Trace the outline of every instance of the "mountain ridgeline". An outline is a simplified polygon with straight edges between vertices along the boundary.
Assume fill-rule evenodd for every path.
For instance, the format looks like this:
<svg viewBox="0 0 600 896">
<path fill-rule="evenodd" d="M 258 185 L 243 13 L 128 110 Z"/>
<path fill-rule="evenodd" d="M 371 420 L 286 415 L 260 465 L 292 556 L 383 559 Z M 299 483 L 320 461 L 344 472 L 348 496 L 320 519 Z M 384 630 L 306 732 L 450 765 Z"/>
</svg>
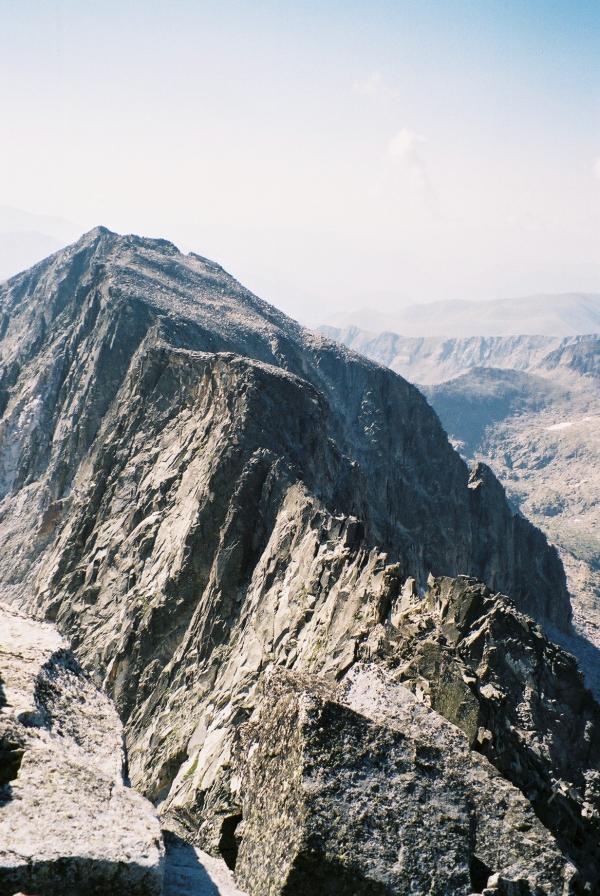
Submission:
<svg viewBox="0 0 600 896">
<path fill-rule="evenodd" d="M 415 383 L 430 385 L 450 380 L 475 368 L 490 368 L 545 373 L 554 372 L 600 378 L 599 336 L 595 334 L 568 336 L 513 335 L 509 336 L 476 336 L 456 338 L 428 336 L 412 337 L 387 331 L 373 332 L 355 327 L 336 327 L 327 325 L 319 328 L 319 332 L 388 367 Z"/>
<path fill-rule="evenodd" d="M 542 294 L 506 299 L 482 301 L 449 300 L 414 304 L 396 303 L 395 311 L 383 312 L 372 308 L 335 314 L 328 323 L 335 328 L 369 331 L 399 333 L 405 338 L 435 338 L 443 340 L 453 339 L 510 337 L 527 335 L 537 337 L 565 337 L 598 333 L 600 329 L 600 293 L 565 293 L 561 294 Z"/>
<path fill-rule="evenodd" d="M 215 465 L 238 460 L 238 472 L 284 464 L 292 480 L 301 481 L 331 512 L 356 516 L 362 539 L 406 565 L 403 574 L 424 583 L 428 574 L 471 574 L 506 592 L 527 609 L 562 626 L 568 624 L 569 604 L 557 558 L 531 526 L 511 513 L 495 480 L 486 472 L 473 480 L 418 391 L 399 377 L 308 332 L 243 289 L 218 266 L 196 256 L 183 256 L 168 242 L 118 236 L 101 228 L 2 287 L 0 331 L 2 338 L 0 496 L 9 500 L 2 516 L 8 542 L 30 518 L 43 520 L 30 544 L 14 545 L 22 563 L 3 563 L 2 580 L 25 600 L 58 602 L 40 561 L 52 543 L 52 564 L 76 566 L 85 558 L 72 553 L 94 543 L 88 523 L 76 544 L 67 541 L 76 517 L 109 500 L 108 486 L 140 485 L 115 474 L 126 467 L 126 452 L 146 458 L 155 442 L 141 440 L 141 430 L 166 438 L 167 426 L 182 425 L 197 403 L 207 427 L 206 439 L 231 430 L 232 450 L 216 454 Z M 127 526 L 135 530 L 146 517 L 139 508 Z M 166 498 L 178 481 L 170 483 L 165 469 L 168 486 L 152 483 Z M 41 573 L 32 578 L 30 564 Z M 213 409 L 223 400 L 222 414 Z"/>
<path fill-rule="evenodd" d="M 183 255 L 168 241 L 120 236 L 98 227 L 73 245 L 0 286 L 0 586 L 2 599 L 57 623 L 83 664 L 112 697 L 124 723 L 132 784 L 160 805 L 163 824 L 234 862 L 239 848 L 241 880 L 252 896 L 303 893 L 310 873 L 331 894 L 407 893 L 411 880 L 429 881 L 430 893 L 479 893 L 488 880 L 523 880 L 532 893 L 575 893 L 580 882 L 600 879 L 600 863 L 587 855 L 598 838 L 596 779 L 599 712 L 570 657 L 549 643 L 529 616 L 550 630 L 570 631 L 571 608 L 561 561 L 540 531 L 510 508 L 500 483 L 483 463 L 468 470 L 423 395 L 402 377 L 303 327 L 249 293 L 217 265 L 195 254 Z M 358 834 L 334 793 L 348 786 L 365 812 L 370 801 L 359 794 L 369 742 L 406 764 L 431 808 L 431 829 L 446 824 L 436 808 L 440 800 L 457 805 L 457 841 L 446 842 L 441 863 L 434 837 L 419 867 L 351 848 Z M 289 775 L 298 811 L 270 817 L 267 757 L 280 748 L 281 775 Z M 539 712 L 536 700 L 559 708 L 566 693 L 578 708 L 573 723 L 587 746 L 570 763 L 555 711 Z M 498 775 L 513 819 L 533 832 L 527 846 L 484 807 Z M 368 688 L 385 691 L 387 676 L 400 714 L 367 712 L 363 704 Z M 270 745 L 264 707 L 272 688 L 289 741 Z M 301 806 L 308 792 L 297 782 L 321 761 L 326 800 Z M 524 731 L 519 759 L 510 764 L 499 745 L 509 724 Z M 513 708 L 527 704 L 539 725 L 539 756 L 530 747 L 531 724 Z M 262 825 L 275 827 L 268 867 L 255 839 Z M 467 781 L 443 757 L 444 742 L 452 756 L 471 756 Z M 416 665 L 406 666 L 417 632 L 428 641 Z M 513 665 L 495 666 L 500 645 L 519 654 Z M 485 665 L 469 636 L 471 628 L 490 655 Z M 570 776 L 569 789 L 552 794 L 554 778 Z M 411 821 L 389 816 L 397 837 Z M 438 726 L 419 741 L 424 716 Z M 330 733 L 317 718 L 339 719 Z M 348 755 L 335 738 L 347 730 Z M 352 673 L 352 700 L 342 685 Z M 477 821 L 466 810 L 475 800 Z"/>
</svg>

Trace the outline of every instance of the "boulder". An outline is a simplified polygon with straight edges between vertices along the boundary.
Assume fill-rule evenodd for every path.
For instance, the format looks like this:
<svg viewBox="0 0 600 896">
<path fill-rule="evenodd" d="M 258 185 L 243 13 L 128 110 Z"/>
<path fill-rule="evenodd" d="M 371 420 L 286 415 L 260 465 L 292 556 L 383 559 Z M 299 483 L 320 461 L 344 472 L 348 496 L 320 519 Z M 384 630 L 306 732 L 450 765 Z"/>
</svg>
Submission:
<svg viewBox="0 0 600 896">
<path fill-rule="evenodd" d="M 408 893 L 459 896 L 482 891 L 503 880 L 514 889 L 509 892 L 554 896 L 575 892 L 577 874 L 549 833 L 538 820 L 525 797 L 502 777 L 484 757 L 470 750 L 466 735 L 421 703 L 379 665 L 356 664 L 337 689 L 312 676 L 303 676 L 276 669 L 266 674 L 255 714 L 240 730 L 237 746 L 237 774 L 233 777 L 240 807 L 233 839 L 237 852 L 235 871 L 237 882 L 253 896 L 303 896 L 310 892 L 339 896 L 401 896 Z"/>
<path fill-rule="evenodd" d="M 493 593 L 481 583 L 468 578 L 430 578 L 424 599 L 414 595 L 391 614 L 391 623 L 377 648 L 398 681 L 402 681 L 418 698 L 464 731 L 472 747 L 487 757 L 499 771 L 528 797 L 537 814 L 590 884 L 600 888 L 600 708 L 585 686 L 575 659 L 548 639 L 537 624 L 519 611 L 507 597 Z"/>
<path fill-rule="evenodd" d="M 19 891 L 46 896 L 160 896 L 162 889 L 163 849 L 159 823 L 152 805 L 125 785 L 121 724 L 111 703 L 85 675 L 53 626 L 26 618 L 0 604 L 0 896 L 8 896 Z"/>
</svg>

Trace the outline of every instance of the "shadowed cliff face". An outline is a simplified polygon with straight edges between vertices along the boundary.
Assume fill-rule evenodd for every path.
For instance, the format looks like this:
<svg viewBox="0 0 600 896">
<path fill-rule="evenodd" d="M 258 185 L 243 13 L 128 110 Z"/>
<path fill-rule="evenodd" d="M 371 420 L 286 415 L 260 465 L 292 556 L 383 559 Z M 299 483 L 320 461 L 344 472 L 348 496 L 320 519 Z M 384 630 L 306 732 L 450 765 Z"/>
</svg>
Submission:
<svg viewBox="0 0 600 896">
<path fill-rule="evenodd" d="M 600 429 L 600 335 L 475 337 L 455 338 L 411 338 L 390 333 L 369 333 L 353 327 L 343 329 L 326 327 L 321 330 L 417 383 L 432 405 L 452 441 L 467 462 L 482 461 L 489 465 L 506 489 L 509 500 L 555 544 L 566 571 L 568 588 L 572 598 L 575 638 L 561 639 L 580 659 L 590 686 L 600 694 L 600 675 L 596 656 L 600 647 Z"/>
<path fill-rule="evenodd" d="M 5 284 L 0 290 L 3 415 L 0 432 L 0 494 L 10 498 L 5 527 L 22 512 L 46 516 L 42 526 L 37 525 L 38 547 L 44 547 L 74 497 L 79 494 L 92 452 L 109 451 L 117 420 L 124 427 L 133 403 L 162 402 L 172 419 L 180 413 L 186 387 L 180 372 L 188 366 L 189 382 L 196 382 L 195 359 L 166 352 L 163 366 L 173 366 L 161 380 L 140 377 L 144 356 L 160 346 L 212 353 L 227 351 L 298 376 L 298 392 L 312 385 L 323 418 L 305 455 L 333 450 L 340 458 L 334 478 L 344 466 L 357 467 L 347 495 L 334 494 L 323 483 L 324 495 L 332 507 L 359 513 L 371 542 L 410 561 L 411 573 L 423 581 L 429 571 L 483 573 L 480 556 L 487 552 L 489 569 L 501 558 L 490 585 L 506 590 L 539 614 L 565 621 L 570 612 L 559 563 L 541 541 L 537 559 L 547 570 L 532 570 L 528 561 L 517 570 L 512 560 L 521 536 L 499 490 L 491 485 L 490 501 L 503 519 L 503 532 L 482 531 L 481 514 L 486 512 L 467 487 L 469 472 L 447 443 L 446 435 L 416 389 L 399 377 L 311 333 L 247 292 L 218 266 L 197 256 L 183 256 L 168 242 L 117 236 L 99 227 L 71 247 Z M 265 449 L 276 432 L 284 428 L 314 426 L 286 395 L 274 389 L 269 405 L 255 410 L 262 418 L 252 422 L 265 430 Z M 3 565 L 2 578 L 18 586 L 24 568 L 14 563 Z M 145 421 L 147 436 L 163 427 L 154 407 L 154 420 Z M 223 384 L 222 393 L 236 393 L 237 383 Z M 37 552 L 33 546 L 23 560 L 32 560 Z"/>
<path fill-rule="evenodd" d="M 228 810 L 227 781 L 232 732 L 252 712 L 254 688 L 262 670 L 273 663 L 335 678 L 348 669 L 371 628 L 384 620 L 407 575 L 423 586 L 428 575 L 469 574 L 510 595 L 521 609 L 554 626 L 568 628 L 571 610 L 560 560 L 535 528 L 510 510 L 500 484 L 483 464 L 469 474 L 422 395 L 401 377 L 305 330 L 243 289 L 218 266 L 197 256 L 184 256 L 164 241 L 122 237 L 98 228 L 71 247 L 0 287 L 0 408 L 1 583 L 3 595 L 51 618 L 71 637 L 79 657 L 105 684 L 126 723 L 132 782 L 153 798 L 166 797 L 165 812 L 200 827 L 199 839 L 213 845 L 220 832 L 202 821 Z"/>
</svg>

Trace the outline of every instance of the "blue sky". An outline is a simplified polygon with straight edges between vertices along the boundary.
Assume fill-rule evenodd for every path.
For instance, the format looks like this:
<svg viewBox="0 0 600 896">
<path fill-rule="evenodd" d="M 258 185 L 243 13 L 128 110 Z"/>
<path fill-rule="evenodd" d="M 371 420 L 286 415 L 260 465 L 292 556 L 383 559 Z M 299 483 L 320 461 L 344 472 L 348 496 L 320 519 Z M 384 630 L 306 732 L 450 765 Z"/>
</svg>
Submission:
<svg viewBox="0 0 600 896">
<path fill-rule="evenodd" d="M 600 288 L 600 4 L 589 2 L 326 2 L 74 2 L 70 0 L 0 0 L 0 116 L 0 204 L 67 219 L 83 230 L 101 222 L 117 230 L 161 235 L 219 261 L 257 292 L 295 315 L 312 321 L 345 307 L 392 308 L 397 301 L 495 297 Z"/>
</svg>

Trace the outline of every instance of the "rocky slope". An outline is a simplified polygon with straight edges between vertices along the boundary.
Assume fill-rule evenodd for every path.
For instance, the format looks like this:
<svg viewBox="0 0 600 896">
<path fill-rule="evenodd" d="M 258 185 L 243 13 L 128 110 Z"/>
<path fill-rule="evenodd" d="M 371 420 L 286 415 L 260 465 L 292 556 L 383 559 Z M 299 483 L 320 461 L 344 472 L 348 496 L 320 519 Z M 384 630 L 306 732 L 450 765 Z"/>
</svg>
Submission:
<svg viewBox="0 0 600 896">
<path fill-rule="evenodd" d="M 253 716 L 239 728 L 234 744 L 228 844 L 237 857 L 235 872 L 250 892 L 302 894 L 318 883 L 319 892 L 371 894 L 473 892 L 559 894 L 580 891 L 584 879 L 595 893 L 600 885 L 597 845 L 600 837 L 600 707 L 585 689 L 573 658 L 547 640 L 540 629 L 507 599 L 464 577 L 456 579 L 430 579 L 425 597 L 420 597 L 410 579 L 392 602 L 386 617 L 373 625 L 358 648 L 356 660 L 337 686 L 330 680 L 273 667 L 264 674 Z"/>
<path fill-rule="evenodd" d="M 245 770 L 234 770 L 241 725 L 252 720 L 261 679 L 273 665 L 335 685 L 368 652 L 377 655 L 380 631 L 392 633 L 398 603 L 426 593 L 428 577 L 468 574 L 509 595 L 517 607 L 550 628 L 569 633 L 571 609 L 560 560 L 541 534 L 508 505 L 502 488 L 485 464 L 468 471 L 420 392 L 394 373 L 305 330 L 246 291 L 214 263 L 195 255 L 183 256 L 169 242 L 117 236 L 98 228 L 71 247 L 0 287 L 0 525 L 2 533 L 0 584 L 4 598 L 54 621 L 71 638 L 78 657 L 113 698 L 124 722 L 132 783 L 160 805 L 165 825 L 233 862 L 253 797 L 240 808 Z M 477 883 L 520 879 L 534 892 L 551 894 L 559 877 L 566 894 L 581 880 L 596 881 L 599 869 L 581 859 L 579 840 L 542 830 L 555 878 L 540 878 L 527 853 L 483 863 Z M 548 794 L 518 796 L 527 783 L 497 766 L 507 782 L 507 802 L 533 831 Z M 252 896 L 278 892 L 283 882 L 258 881 L 248 837 L 239 874 Z M 589 710 L 590 755 L 571 786 L 582 788 L 596 766 L 595 711 Z M 513 671 L 531 699 L 540 687 L 520 661 Z M 341 892 L 358 893 L 359 872 L 346 862 Z M 588 698 L 574 670 L 573 699 L 583 705 Z M 417 743 L 417 727 L 404 721 L 400 738 Z M 390 892 L 395 883 L 377 878 L 372 892 Z M 482 777 L 493 775 L 494 751 L 489 751 Z M 459 894 L 475 886 L 461 870 Z M 552 741 L 556 717 L 542 720 Z M 412 640 L 393 637 L 411 653 Z M 549 658 L 548 676 L 558 674 Z"/>
<path fill-rule="evenodd" d="M 371 636 L 371 656 L 379 656 L 399 680 L 428 705 L 463 731 L 472 747 L 484 756 L 529 799 L 536 813 L 587 877 L 598 881 L 597 843 L 600 837 L 599 789 L 600 709 L 590 693 L 581 688 L 581 675 L 573 658 L 547 640 L 539 628 L 501 595 L 493 595 L 481 584 L 463 577 L 456 579 L 431 579 L 424 599 L 416 599 L 409 591 L 392 612 L 389 626 Z"/>
<path fill-rule="evenodd" d="M 125 464 L 127 451 L 146 459 L 154 434 L 184 442 L 179 430 L 191 424 L 187 454 L 195 454 L 196 419 L 206 423 L 206 436 L 236 440 L 241 447 L 270 448 L 274 437 L 278 454 L 307 473 L 300 478 L 332 508 L 361 517 L 368 541 L 404 557 L 408 571 L 422 582 L 430 570 L 440 573 L 461 571 L 479 575 L 525 602 L 529 609 L 565 624 L 570 610 L 557 558 L 539 542 L 539 562 L 535 570 L 520 552 L 540 537 L 526 522 L 512 515 L 492 483 L 489 501 L 468 487 L 468 470 L 447 444 L 446 436 L 416 389 L 396 376 L 308 332 L 243 289 L 219 267 L 196 256 L 182 256 L 170 243 L 117 236 L 98 228 L 69 249 L 10 281 L 1 290 L 0 491 L 3 533 L 20 561 L 0 564 L 1 581 L 18 596 L 30 590 L 31 577 L 24 573 L 38 562 L 64 520 L 89 506 L 88 499 L 78 500 L 86 489 L 105 501 L 103 479 L 113 461 Z M 482 526 L 482 518 L 492 509 L 500 515 L 503 531 Z M 35 540 L 23 538 L 22 523 L 40 519 Z"/>
<path fill-rule="evenodd" d="M 110 700 L 96 688 L 70 652 L 68 643 L 51 624 L 38 622 L 0 603 L 0 895 L 11 896 L 19 890 L 41 896 L 89 896 L 247 896 L 233 883 L 232 874 L 221 858 L 214 858 L 169 833 L 163 838 L 155 808 L 128 787 L 122 725 Z"/>
<path fill-rule="evenodd" d="M 567 573 L 569 588 L 573 596 L 574 619 L 577 630 L 596 647 L 600 647 L 600 472 L 600 338 L 595 341 L 594 361 L 596 370 L 587 362 L 580 378 L 566 377 L 564 365 L 548 366 L 535 374 L 475 369 L 457 379 L 424 390 L 456 444 L 467 459 L 485 460 L 502 480 L 513 504 L 541 527 L 558 547 Z M 597 688 L 600 683 L 589 663 L 590 679 Z M 586 354 L 585 361 L 592 361 L 591 352 Z"/>
<path fill-rule="evenodd" d="M 267 676 L 255 718 L 241 729 L 241 775 L 243 827 L 236 872 L 250 891 L 298 896 L 311 892 L 379 896 L 400 893 L 468 893 L 475 889 L 496 890 L 495 884 L 520 892 L 567 893 L 577 874 L 549 833 L 536 818 L 526 798 L 503 780 L 483 757 L 470 750 L 463 734 L 421 703 L 379 666 L 358 664 L 336 690 L 318 679 L 290 676 L 281 672 Z M 281 780 L 289 782 L 284 791 L 278 786 Z"/>
<path fill-rule="evenodd" d="M 121 722 L 107 697 L 98 691 L 66 648 L 65 641 L 52 626 L 31 620 L 0 605 L 0 895 L 7 896 L 21 890 L 49 896 L 90 894 L 124 896 L 161 896 L 163 876 L 163 850 L 159 824 L 152 805 L 124 784 L 124 759 Z"/>
<path fill-rule="evenodd" d="M 585 662 L 592 684 L 600 689 L 595 652 L 585 645 L 587 640 L 600 649 L 600 389 L 600 337 L 591 335 L 564 339 L 540 337 L 488 338 L 449 340 L 428 339 L 412 340 L 386 333 L 376 336 L 354 330 L 337 334 L 350 345 L 420 383 L 455 445 L 469 462 L 485 461 L 503 482 L 511 502 L 540 527 L 557 546 L 566 569 L 569 588 L 573 597 L 575 625 L 585 640 L 569 643 Z"/>
</svg>

